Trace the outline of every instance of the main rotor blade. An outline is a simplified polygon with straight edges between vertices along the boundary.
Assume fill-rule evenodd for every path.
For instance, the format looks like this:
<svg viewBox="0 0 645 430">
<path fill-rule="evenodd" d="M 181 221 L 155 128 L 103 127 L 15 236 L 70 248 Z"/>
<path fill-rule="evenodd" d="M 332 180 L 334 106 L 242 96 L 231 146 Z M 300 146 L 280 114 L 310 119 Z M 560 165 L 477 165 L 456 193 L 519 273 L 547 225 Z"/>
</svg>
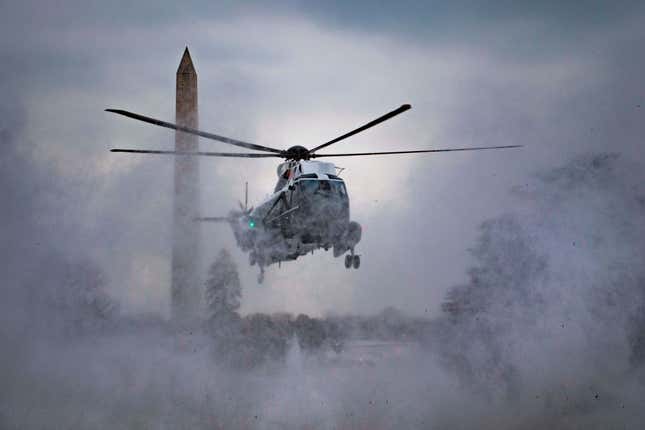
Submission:
<svg viewBox="0 0 645 430">
<path fill-rule="evenodd" d="M 398 108 L 368 123 L 356 129 L 312 149 L 308 152 L 313 153 L 318 150 L 333 144 L 344 139 L 354 135 L 387 120 L 408 110 L 411 109 L 411 105 L 405 104 Z"/>
<path fill-rule="evenodd" d="M 209 152 L 170 151 L 162 150 L 148 150 L 126 149 L 114 148 L 116 149 L 110 149 L 110 152 L 145 154 L 156 154 L 175 155 L 198 156 L 227 157 L 252 158 L 271 158 L 276 157 L 281 158 L 281 156 L 277 154 L 268 154 L 246 153 L 231 153 Z"/>
<path fill-rule="evenodd" d="M 426 153 L 449 152 L 466 151 L 477 150 L 500 149 L 519 148 L 523 145 L 511 145 L 507 146 L 481 147 L 462 148 L 444 149 L 422 150 L 400 151 L 374 152 L 356 153 L 334 154 L 311 154 L 311 158 L 330 157 L 356 156 L 379 155 L 407 154 Z"/>
<path fill-rule="evenodd" d="M 278 149 L 255 144 L 242 141 L 190 128 L 163 121 L 157 119 L 126 111 L 117 109 L 104 109 L 108 112 L 114 113 L 162 127 L 176 130 L 225 143 L 244 148 L 261 151 L 281 154 L 283 151 Z"/>
</svg>

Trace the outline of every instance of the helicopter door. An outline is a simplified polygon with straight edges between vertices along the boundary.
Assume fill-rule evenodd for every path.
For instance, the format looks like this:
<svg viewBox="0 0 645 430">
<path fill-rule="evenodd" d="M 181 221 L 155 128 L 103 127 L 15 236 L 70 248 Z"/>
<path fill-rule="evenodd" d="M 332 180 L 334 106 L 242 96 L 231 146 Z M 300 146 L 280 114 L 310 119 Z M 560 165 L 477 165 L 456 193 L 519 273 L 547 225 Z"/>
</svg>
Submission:
<svg viewBox="0 0 645 430">
<path fill-rule="evenodd" d="M 288 191 L 282 191 L 275 199 L 263 219 L 265 225 L 270 229 L 279 229 L 281 233 L 284 237 L 289 237 L 293 236 L 290 220 L 293 214 L 299 207 L 291 205 L 291 199 L 288 195 Z"/>
</svg>

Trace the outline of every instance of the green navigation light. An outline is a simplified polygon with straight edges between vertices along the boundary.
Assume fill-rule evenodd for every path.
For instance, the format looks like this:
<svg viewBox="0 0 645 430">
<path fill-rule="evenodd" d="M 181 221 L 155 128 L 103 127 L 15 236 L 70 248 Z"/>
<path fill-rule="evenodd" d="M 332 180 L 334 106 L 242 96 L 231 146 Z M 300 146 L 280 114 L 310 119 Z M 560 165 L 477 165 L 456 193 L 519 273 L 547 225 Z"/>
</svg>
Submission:
<svg viewBox="0 0 645 430">
<path fill-rule="evenodd" d="M 249 226 L 249 228 L 253 229 L 255 226 L 255 221 L 253 220 L 249 220 L 248 224 Z"/>
</svg>

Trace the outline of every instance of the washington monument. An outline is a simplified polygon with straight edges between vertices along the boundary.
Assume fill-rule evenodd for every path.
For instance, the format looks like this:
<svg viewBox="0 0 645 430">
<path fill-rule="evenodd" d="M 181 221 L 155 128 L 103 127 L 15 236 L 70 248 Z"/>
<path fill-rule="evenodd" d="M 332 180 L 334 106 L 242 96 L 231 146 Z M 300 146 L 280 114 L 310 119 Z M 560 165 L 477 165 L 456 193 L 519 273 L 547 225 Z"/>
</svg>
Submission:
<svg viewBox="0 0 645 430">
<path fill-rule="evenodd" d="M 199 270 L 200 256 L 200 244 L 199 223 L 194 221 L 199 212 L 200 197 L 199 190 L 199 163 L 197 157 L 177 156 L 175 160 L 174 173 L 174 195 L 171 306 L 172 317 L 179 322 L 197 318 L 200 311 L 201 294 Z M 176 75 L 176 124 L 196 129 L 198 128 L 198 108 L 197 75 L 188 48 L 186 48 L 181 59 Z M 175 150 L 183 152 L 199 152 L 198 136 L 176 131 L 175 138 Z"/>
</svg>

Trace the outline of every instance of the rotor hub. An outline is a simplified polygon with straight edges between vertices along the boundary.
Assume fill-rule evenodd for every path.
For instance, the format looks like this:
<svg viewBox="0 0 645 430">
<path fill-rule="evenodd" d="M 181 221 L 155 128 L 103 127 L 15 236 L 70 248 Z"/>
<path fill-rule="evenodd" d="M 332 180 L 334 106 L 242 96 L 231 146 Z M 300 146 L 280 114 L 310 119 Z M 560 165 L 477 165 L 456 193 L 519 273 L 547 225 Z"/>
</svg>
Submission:
<svg viewBox="0 0 645 430">
<path fill-rule="evenodd" d="M 308 149 L 300 145 L 296 145 L 291 147 L 285 151 L 285 158 L 295 160 L 308 160 L 311 156 L 311 155 Z"/>
</svg>

